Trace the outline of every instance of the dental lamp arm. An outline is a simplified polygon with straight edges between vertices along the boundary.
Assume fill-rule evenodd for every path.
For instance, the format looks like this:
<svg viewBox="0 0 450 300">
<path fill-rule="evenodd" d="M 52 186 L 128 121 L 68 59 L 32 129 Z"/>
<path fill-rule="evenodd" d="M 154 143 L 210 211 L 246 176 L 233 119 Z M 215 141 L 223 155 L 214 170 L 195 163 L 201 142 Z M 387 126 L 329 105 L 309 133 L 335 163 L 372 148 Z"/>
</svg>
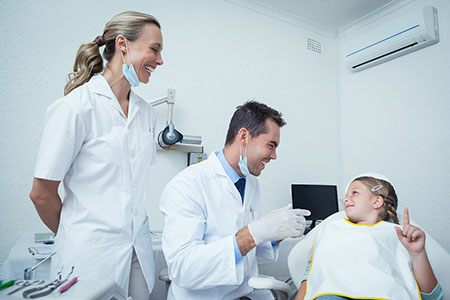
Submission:
<svg viewBox="0 0 450 300">
<path fill-rule="evenodd" d="M 182 140 L 184 136 L 180 132 L 176 130 L 172 120 L 173 118 L 173 109 L 175 102 L 175 89 L 168 89 L 167 96 L 164 96 L 151 99 L 151 105 L 156 106 L 165 103 L 168 105 L 168 110 L 166 126 L 163 131 L 160 132 L 158 136 L 158 143 L 162 148 L 166 148 Z"/>
<path fill-rule="evenodd" d="M 167 95 L 165 95 L 157 97 L 150 99 L 150 104 L 155 107 L 164 103 L 168 103 L 168 110 L 167 121 L 166 126 L 170 123 L 172 123 L 173 115 L 173 107 L 175 103 L 175 89 L 168 89 Z"/>
</svg>

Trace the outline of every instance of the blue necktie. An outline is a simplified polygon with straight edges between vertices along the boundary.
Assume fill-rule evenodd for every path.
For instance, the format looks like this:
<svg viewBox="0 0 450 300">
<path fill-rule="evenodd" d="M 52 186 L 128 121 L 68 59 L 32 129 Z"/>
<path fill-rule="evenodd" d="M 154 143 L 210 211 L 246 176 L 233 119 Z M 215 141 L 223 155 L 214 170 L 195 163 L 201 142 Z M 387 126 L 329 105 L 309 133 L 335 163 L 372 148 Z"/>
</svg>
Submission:
<svg viewBox="0 0 450 300">
<path fill-rule="evenodd" d="M 246 182 L 245 178 L 241 177 L 238 181 L 235 182 L 235 185 L 239 192 L 241 196 L 242 202 L 244 201 L 245 186 Z"/>
</svg>

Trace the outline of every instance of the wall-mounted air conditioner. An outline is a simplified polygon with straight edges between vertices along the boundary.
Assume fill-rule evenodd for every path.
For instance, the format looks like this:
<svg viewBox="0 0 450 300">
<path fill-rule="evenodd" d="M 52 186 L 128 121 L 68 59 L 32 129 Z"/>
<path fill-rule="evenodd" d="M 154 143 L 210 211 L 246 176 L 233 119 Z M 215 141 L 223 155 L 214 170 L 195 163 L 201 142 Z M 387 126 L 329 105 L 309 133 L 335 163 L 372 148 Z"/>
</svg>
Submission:
<svg viewBox="0 0 450 300">
<path fill-rule="evenodd" d="M 439 36 L 437 10 L 431 6 L 424 6 L 423 8 L 414 10 L 376 27 L 369 31 L 350 41 L 346 48 L 345 62 L 351 71 L 359 71 L 417 50 L 439 42 Z"/>
</svg>

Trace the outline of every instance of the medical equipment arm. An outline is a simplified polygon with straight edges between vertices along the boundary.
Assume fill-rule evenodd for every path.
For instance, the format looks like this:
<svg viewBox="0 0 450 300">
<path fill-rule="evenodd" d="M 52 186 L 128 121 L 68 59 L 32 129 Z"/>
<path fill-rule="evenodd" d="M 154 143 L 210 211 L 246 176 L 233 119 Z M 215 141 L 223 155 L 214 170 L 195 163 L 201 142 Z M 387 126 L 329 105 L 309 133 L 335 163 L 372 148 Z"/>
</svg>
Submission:
<svg viewBox="0 0 450 300">
<path fill-rule="evenodd" d="M 265 241 L 277 241 L 292 237 L 298 237 L 302 236 L 305 229 L 306 219 L 303 217 L 311 214 L 308 210 L 296 209 L 292 209 L 292 205 L 290 203 L 289 205 L 275 210 L 252 223 L 248 225 L 249 231 L 257 245 Z"/>
<path fill-rule="evenodd" d="M 30 193 L 30 197 L 41 219 L 44 223 L 52 232 L 56 234 L 58 227 L 60 219 L 60 215 L 62 206 L 61 200 L 58 194 L 58 187 L 61 181 L 54 181 L 37 178 L 34 178 L 33 181 L 32 189 Z"/>
<path fill-rule="evenodd" d="M 151 99 L 151 105 L 156 106 L 165 103 L 168 105 L 168 110 L 166 126 L 158 135 L 157 141 L 162 148 L 166 148 L 182 140 L 184 136 L 179 131 L 175 129 L 175 126 L 173 122 L 173 109 L 175 102 L 175 89 L 168 89 L 167 96 L 163 96 Z"/>
<path fill-rule="evenodd" d="M 290 294 L 290 288 L 289 284 L 286 283 L 273 278 L 261 277 L 251 277 L 248 282 L 249 286 L 255 289 L 260 289 L 264 290 L 269 288 L 271 292 L 277 300 L 285 300 L 289 298 Z"/>
</svg>

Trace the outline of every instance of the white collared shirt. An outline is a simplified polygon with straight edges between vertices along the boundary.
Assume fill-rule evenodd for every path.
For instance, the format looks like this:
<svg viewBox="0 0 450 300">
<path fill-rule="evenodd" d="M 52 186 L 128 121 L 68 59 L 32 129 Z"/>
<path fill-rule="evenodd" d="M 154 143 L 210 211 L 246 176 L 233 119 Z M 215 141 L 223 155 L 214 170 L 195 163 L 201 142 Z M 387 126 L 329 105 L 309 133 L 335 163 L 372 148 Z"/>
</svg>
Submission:
<svg viewBox="0 0 450 300">
<path fill-rule="evenodd" d="M 156 119 L 153 107 L 131 91 L 129 100 L 128 119 L 125 115 L 104 76 L 96 75 L 87 83 L 79 87 L 66 96 L 56 101 L 47 109 L 45 127 L 35 168 L 34 177 L 50 180 L 63 181 L 64 191 L 63 204 L 56 242 L 57 255 L 52 260 L 52 277 L 62 264 L 67 268 L 74 264 L 76 273 L 84 279 L 113 279 L 127 292 L 133 245 L 135 249 L 150 291 L 154 281 L 154 265 L 149 228 L 145 208 L 148 200 L 149 166 L 154 163 L 156 153 L 154 137 Z"/>
</svg>

